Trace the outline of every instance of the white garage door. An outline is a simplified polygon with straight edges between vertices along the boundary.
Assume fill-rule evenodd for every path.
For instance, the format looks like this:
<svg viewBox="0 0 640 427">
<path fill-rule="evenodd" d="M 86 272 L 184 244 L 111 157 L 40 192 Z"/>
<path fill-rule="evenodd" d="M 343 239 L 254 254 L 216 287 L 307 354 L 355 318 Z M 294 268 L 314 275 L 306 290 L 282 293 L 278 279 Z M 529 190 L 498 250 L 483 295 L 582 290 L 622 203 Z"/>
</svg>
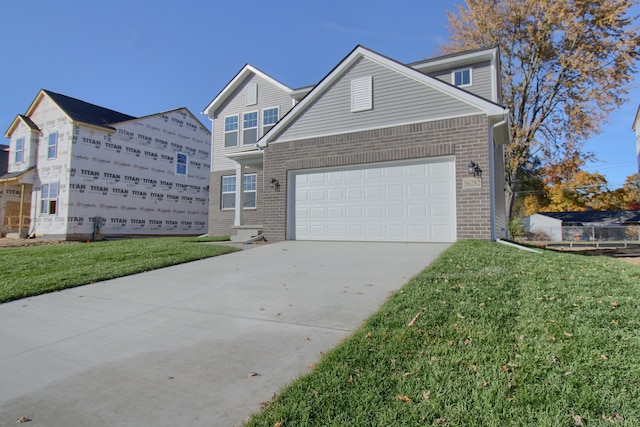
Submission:
<svg viewBox="0 0 640 427">
<path fill-rule="evenodd" d="M 336 169 L 314 170 L 295 172 L 290 179 L 291 202 L 288 219 L 288 238 L 298 240 L 392 241 L 409 242 L 452 242 L 456 240 L 455 187 L 455 167 L 453 158 L 439 158 L 409 162 L 380 164 Z"/>
</svg>

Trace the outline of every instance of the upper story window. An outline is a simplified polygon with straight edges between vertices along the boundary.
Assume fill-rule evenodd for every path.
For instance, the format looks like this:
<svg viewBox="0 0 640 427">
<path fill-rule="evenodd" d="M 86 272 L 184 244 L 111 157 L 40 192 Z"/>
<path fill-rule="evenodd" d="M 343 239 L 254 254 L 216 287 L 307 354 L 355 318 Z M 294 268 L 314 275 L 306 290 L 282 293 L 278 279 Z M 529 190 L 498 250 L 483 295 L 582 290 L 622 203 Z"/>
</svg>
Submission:
<svg viewBox="0 0 640 427">
<path fill-rule="evenodd" d="M 372 75 L 360 78 L 354 79 L 351 82 L 351 111 L 356 112 L 370 110 L 373 108 Z"/>
<path fill-rule="evenodd" d="M 277 122 L 279 118 L 279 107 L 272 108 L 263 110 L 263 135 L 267 133 Z"/>
<path fill-rule="evenodd" d="M 175 174 L 178 175 L 182 175 L 186 176 L 187 174 L 188 155 L 185 153 L 178 152 L 176 158 L 176 167 Z"/>
<path fill-rule="evenodd" d="M 57 156 L 57 152 L 58 136 L 57 131 L 53 133 L 49 134 L 48 138 L 47 159 L 55 159 Z"/>
<path fill-rule="evenodd" d="M 15 151 L 15 163 L 22 163 L 24 160 L 24 138 L 20 138 L 16 140 Z"/>
<path fill-rule="evenodd" d="M 224 128 L 224 147 L 236 147 L 238 144 L 238 115 L 233 116 L 225 117 Z"/>
<path fill-rule="evenodd" d="M 243 145 L 255 144 L 257 141 L 258 117 L 258 112 L 251 112 L 249 113 L 243 113 Z"/>
<path fill-rule="evenodd" d="M 454 85 L 459 87 L 470 86 L 472 83 L 472 77 L 471 68 L 467 68 L 465 69 L 457 70 L 453 72 L 453 77 Z"/>
<path fill-rule="evenodd" d="M 40 212 L 43 214 L 53 215 L 57 213 L 57 208 L 58 188 L 59 186 L 57 182 L 55 183 L 42 184 L 41 197 L 41 208 Z"/>
</svg>

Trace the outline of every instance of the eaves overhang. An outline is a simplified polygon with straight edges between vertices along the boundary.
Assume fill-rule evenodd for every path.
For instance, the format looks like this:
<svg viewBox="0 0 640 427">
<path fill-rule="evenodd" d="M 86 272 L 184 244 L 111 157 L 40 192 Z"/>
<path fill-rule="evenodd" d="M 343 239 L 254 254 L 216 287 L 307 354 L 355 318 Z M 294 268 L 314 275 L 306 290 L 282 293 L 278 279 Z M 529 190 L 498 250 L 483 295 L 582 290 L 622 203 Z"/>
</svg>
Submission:
<svg viewBox="0 0 640 427">
<path fill-rule="evenodd" d="M 259 169 L 263 169 L 263 161 L 264 151 L 259 149 L 226 154 L 225 157 L 229 158 L 239 164 Z"/>
</svg>

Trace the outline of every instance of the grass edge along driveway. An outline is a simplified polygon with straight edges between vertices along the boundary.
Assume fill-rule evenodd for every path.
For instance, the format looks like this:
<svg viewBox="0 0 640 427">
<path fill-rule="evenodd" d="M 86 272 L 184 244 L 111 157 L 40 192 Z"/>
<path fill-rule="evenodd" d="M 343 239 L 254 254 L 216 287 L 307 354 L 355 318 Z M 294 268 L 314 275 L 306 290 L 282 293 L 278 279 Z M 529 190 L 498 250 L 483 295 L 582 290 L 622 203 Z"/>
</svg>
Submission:
<svg viewBox="0 0 640 427">
<path fill-rule="evenodd" d="M 232 247 L 202 243 L 222 240 L 214 238 L 167 237 L 169 238 L 155 238 L 133 239 L 62 245 L 52 245 L 18 248 L 9 248 L 0 250 L 0 303 L 13 300 L 111 279 L 229 253 L 238 250 Z"/>
<path fill-rule="evenodd" d="M 605 257 L 591 257 L 548 251 L 536 254 L 489 242 L 462 241 L 455 244 L 430 266 L 391 296 L 381 309 L 340 345 L 323 356 L 311 373 L 296 380 L 246 422 L 250 426 L 515 426 L 640 426 L 640 267 Z"/>
</svg>

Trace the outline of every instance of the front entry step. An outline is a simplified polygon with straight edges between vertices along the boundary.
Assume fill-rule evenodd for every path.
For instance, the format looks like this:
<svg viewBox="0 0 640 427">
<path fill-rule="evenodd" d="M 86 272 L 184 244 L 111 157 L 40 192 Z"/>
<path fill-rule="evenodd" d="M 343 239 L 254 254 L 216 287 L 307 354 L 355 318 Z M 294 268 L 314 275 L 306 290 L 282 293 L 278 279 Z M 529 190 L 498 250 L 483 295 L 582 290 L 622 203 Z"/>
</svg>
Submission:
<svg viewBox="0 0 640 427">
<path fill-rule="evenodd" d="M 230 236 L 230 240 L 233 242 L 244 242 L 255 238 L 258 236 L 262 235 L 263 229 L 262 225 L 243 225 L 239 226 L 232 226 L 232 230 L 236 231 L 235 235 Z"/>
</svg>

